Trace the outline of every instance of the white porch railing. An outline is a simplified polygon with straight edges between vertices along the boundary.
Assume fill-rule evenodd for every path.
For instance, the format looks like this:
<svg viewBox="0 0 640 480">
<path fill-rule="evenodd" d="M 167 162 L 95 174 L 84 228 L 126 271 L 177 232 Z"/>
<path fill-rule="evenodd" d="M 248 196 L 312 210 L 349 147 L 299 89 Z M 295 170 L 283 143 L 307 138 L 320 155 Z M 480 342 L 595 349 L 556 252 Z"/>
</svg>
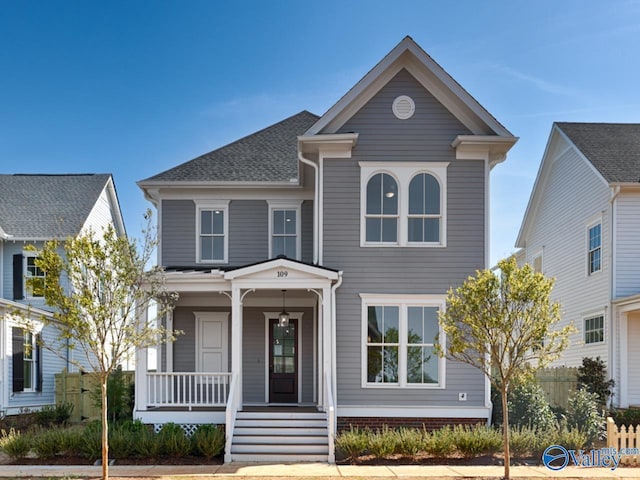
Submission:
<svg viewBox="0 0 640 480">
<path fill-rule="evenodd" d="M 221 372 L 212 373 L 204 372 L 160 372 L 158 373 L 147 373 L 147 406 L 152 407 L 188 407 L 190 411 L 192 407 L 212 407 L 216 406 L 225 407 L 227 400 L 231 373 Z"/>
<path fill-rule="evenodd" d="M 226 464 L 232 461 L 231 453 L 232 443 L 237 411 L 239 407 L 238 394 L 238 384 L 237 375 L 233 375 L 232 379 L 226 408 L 225 429 L 226 438 L 224 460 Z"/>
<path fill-rule="evenodd" d="M 325 372 L 324 401 L 327 410 L 328 422 L 328 463 L 332 464 L 335 463 L 335 445 L 336 423 L 335 408 L 333 395 L 331 378 L 328 372 Z"/>
</svg>

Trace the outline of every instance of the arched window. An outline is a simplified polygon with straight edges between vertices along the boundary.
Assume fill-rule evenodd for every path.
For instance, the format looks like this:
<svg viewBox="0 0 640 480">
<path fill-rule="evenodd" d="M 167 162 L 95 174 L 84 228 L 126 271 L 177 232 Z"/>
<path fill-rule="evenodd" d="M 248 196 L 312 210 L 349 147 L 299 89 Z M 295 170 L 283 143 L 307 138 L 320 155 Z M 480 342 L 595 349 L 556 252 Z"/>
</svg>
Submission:
<svg viewBox="0 0 640 480">
<path fill-rule="evenodd" d="M 366 241 L 378 243 L 397 243 L 398 231 L 398 188 L 397 183 L 391 175 L 384 173 L 379 173 L 370 178 L 367 184 L 366 201 Z"/>
<path fill-rule="evenodd" d="M 409 186 L 408 232 L 408 242 L 422 243 L 439 242 L 440 238 L 441 209 L 440 200 L 440 185 L 437 179 L 432 175 L 425 173 L 420 173 L 413 177 Z"/>
</svg>

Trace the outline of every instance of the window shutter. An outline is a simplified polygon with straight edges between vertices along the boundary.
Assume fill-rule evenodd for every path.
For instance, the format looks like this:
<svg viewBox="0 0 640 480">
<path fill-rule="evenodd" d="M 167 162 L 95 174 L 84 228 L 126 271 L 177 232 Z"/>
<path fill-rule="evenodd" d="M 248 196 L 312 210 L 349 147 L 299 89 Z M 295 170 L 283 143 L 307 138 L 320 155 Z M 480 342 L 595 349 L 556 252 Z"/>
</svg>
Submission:
<svg viewBox="0 0 640 480">
<path fill-rule="evenodd" d="M 20 300 L 24 298 L 23 287 L 24 274 L 23 267 L 23 254 L 13 254 L 13 300 Z"/>
<path fill-rule="evenodd" d="M 42 392 L 43 375 L 42 354 L 42 345 L 41 347 L 42 339 L 42 335 L 37 333 L 36 338 L 36 348 L 35 352 L 36 370 L 36 391 Z"/>
<path fill-rule="evenodd" d="M 13 385 L 12 392 L 22 392 L 24 389 L 24 333 L 22 328 L 18 327 L 12 327 L 12 355 Z"/>
</svg>

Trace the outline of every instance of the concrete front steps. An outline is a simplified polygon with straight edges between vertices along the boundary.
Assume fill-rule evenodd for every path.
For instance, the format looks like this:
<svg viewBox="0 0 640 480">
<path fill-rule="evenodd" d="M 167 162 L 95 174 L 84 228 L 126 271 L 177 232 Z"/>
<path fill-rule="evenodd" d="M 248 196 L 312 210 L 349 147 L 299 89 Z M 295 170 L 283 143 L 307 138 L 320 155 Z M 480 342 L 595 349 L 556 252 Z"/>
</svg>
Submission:
<svg viewBox="0 0 640 480">
<path fill-rule="evenodd" d="M 328 444 L 328 430 L 326 414 L 317 412 L 246 412 L 242 411 L 237 413 L 231 448 L 231 460 L 238 462 L 327 462 L 329 449 Z"/>
</svg>

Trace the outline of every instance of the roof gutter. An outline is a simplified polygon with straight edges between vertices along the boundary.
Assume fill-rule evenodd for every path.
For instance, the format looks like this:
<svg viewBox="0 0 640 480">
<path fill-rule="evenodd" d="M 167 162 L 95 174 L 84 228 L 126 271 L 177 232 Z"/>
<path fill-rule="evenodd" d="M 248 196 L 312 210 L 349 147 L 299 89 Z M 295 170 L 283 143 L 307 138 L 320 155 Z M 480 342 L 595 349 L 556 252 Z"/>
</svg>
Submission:
<svg viewBox="0 0 640 480">
<path fill-rule="evenodd" d="M 319 231 L 318 224 L 319 226 L 319 168 L 316 163 L 304 157 L 301 151 L 298 151 L 298 160 L 304 164 L 311 166 L 314 170 L 314 181 L 315 185 L 314 192 L 314 210 L 313 233 L 313 263 L 318 265 L 318 253 Z M 302 171 L 300 176 L 302 178 Z"/>
</svg>

